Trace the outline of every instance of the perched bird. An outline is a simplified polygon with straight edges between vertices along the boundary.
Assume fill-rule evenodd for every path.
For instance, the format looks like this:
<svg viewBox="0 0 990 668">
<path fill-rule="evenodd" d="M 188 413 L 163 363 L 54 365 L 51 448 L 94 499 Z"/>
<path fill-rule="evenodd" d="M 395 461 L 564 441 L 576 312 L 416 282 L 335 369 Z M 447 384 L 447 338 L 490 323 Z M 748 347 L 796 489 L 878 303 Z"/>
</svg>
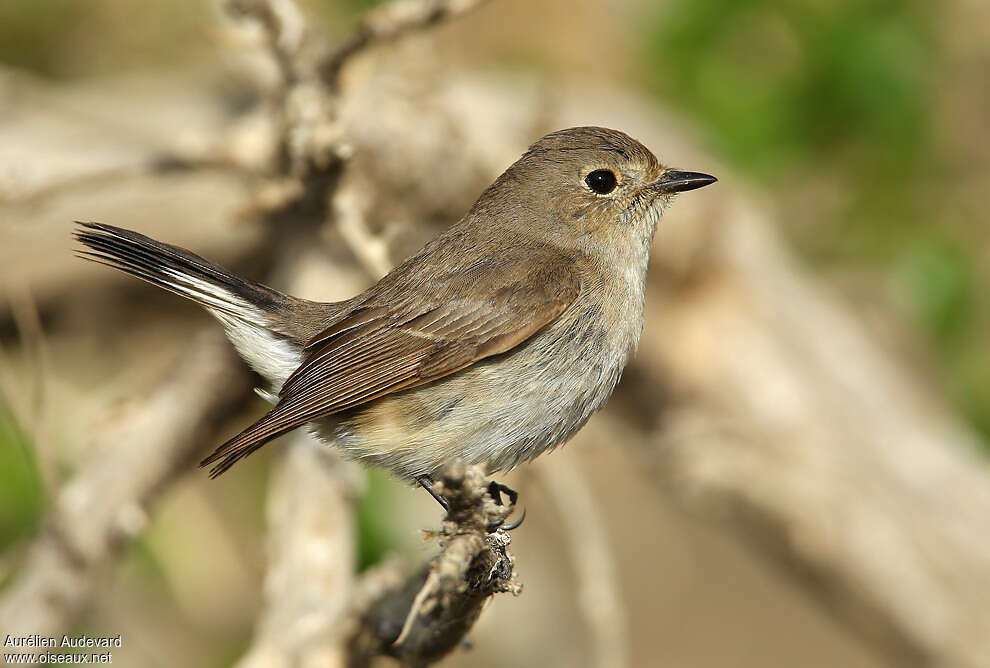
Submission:
<svg viewBox="0 0 990 668">
<path fill-rule="evenodd" d="M 674 194 L 712 184 L 715 177 L 665 168 L 647 148 L 622 132 L 598 127 L 576 127 L 555 132 L 540 139 L 488 187 L 465 216 L 363 293 L 342 302 L 320 303 L 296 298 L 236 275 L 189 252 L 125 229 L 97 223 L 80 223 L 75 237 L 90 250 L 79 253 L 200 303 L 218 319 L 241 356 L 271 384 L 274 405 L 267 414 L 219 447 L 201 463 L 216 477 L 275 437 L 306 424 L 347 456 L 432 489 L 431 482 L 448 460 L 459 457 L 492 473 L 507 470 L 567 441 L 610 396 L 642 331 L 647 266 L 656 225 Z"/>
</svg>

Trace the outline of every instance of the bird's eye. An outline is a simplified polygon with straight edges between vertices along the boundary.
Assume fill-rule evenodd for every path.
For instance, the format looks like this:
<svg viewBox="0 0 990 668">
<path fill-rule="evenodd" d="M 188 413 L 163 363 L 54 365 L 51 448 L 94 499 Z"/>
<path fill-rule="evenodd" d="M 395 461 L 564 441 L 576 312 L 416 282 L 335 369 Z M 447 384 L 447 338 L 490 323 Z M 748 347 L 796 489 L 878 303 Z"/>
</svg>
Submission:
<svg viewBox="0 0 990 668">
<path fill-rule="evenodd" d="M 617 184 L 617 180 L 615 174 L 610 170 L 604 169 L 600 169 L 590 172 L 585 178 L 585 183 L 592 191 L 600 195 L 604 195 L 608 194 L 614 190 Z"/>
</svg>

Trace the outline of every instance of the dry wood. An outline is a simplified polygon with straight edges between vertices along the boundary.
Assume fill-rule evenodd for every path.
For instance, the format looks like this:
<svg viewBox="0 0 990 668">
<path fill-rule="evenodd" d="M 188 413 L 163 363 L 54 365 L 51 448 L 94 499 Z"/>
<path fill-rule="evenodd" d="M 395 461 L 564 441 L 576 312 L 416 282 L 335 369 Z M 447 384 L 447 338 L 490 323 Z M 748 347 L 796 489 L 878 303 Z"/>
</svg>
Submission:
<svg viewBox="0 0 990 668">
<path fill-rule="evenodd" d="M 374 655 L 390 655 L 412 665 L 431 664 L 454 649 L 472 627 L 486 601 L 496 592 L 517 590 L 505 531 L 489 532 L 490 524 L 505 517 L 506 509 L 493 507 L 481 470 L 453 464 L 437 487 L 451 505 L 443 529 L 439 532 L 440 554 L 418 574 L 383 589 L 362 608 L 347 606 L 353 596 L 354 538 L 350 520 L 353 495 L 353 472 L 337 455 L 304 434 L 294 438 L 297 447 L 279 467 L 279 478 L 269 497 L 270 562 L 266 583 L 266 605 L 250 649 L 239 665 L 245 668 L 300 665 L 311 666 L 365 665 Z M 267 34 L 269 47 L 282 75 L 282 94 L 274 100 L 274 114 L 282 120 L 282 144 L 288 160 L 276 166 L 276 178 L 294 176 L 302 181 L 302 190 L 288 191 L 298 197 L 316 200 L 333 196 L 338 181 L 333 177 L 348 153 L 337 118 L 337 75 L 345 61 L 376 40 L 390 39 L 469 9 L 475 3 L 403 2 L 390 4 L 370 13 L 358 33 L 329 59 L 330 67 L 314 70 L 313 37 L 290 0 L 250 0 L 231 3 L 234 9 L 259 21 Z M 295 266 L 277 268 L 293 294 L 308 294 L 317 275 L 334 284 L 333 294 L 322 293 L 325 300 L 344 299 L 361 290 L 361 280 L 344 257 L 335 262 L 310 256 L 309 271 L 302 271 L 297 245 L 283 239 L 280 256 Z M 353 253 L 373 274 L 383 266 L 368 265 L 365 245 L 344 234 Z M 274 221 L 295 204 L 291 199 L 267 210 L 267 216 Z M 313 227 L 323 223 L 318 213 L 307 220 Z M 322 558 L 305 558 L 315 553 Z"/>
<path fill-rule="evenodd" d="M 282 666 L 347 666 L 346 644 L 347 620 L 352 593 L 355 564 L 355 537 L 352 500 L 355 493 L 353 477 L 335 453 L 302 430 L 286 438 L 284 455 L 277 468 L 267 503 L 268 519 L 269 564 L 265 578 L 265 602 L 250 649 L 238 663 L 239 668 L 262 668 Z"/>
<path fill-rule="evenodd" d="M 52 635 L 65 631 L 90 602 L 122 548 L 147 527 L 151 504 L 176 477 L 191 470 L 205 438 L 211 435 L 218 420 L 229 413 L 245 397 L 246 379 L 217 331 L 196 337 L 171 375 L 163 380 L 153 393 L 126 406 L 108 426 L 92 437 L 91 453 L 78 472 L 59 492 L 42 530 L 26 556 L 24 565 L 0 598 L 0 626 L 6 633 Z"/>
<path fill-rule="evenodd" d="M 360 622 L 351 644 L 351 667 L 365 666 L 376 655 L 393 656 L 408 665 L 421 666 L 436 662 L 459 645 L 492 595 L 504 592 L 519 593 L 522 589 L 515 579 L 513 560 L 507 549 L 510 541 L 509 534 L 501 529 L 492 532 L 491 525 L 505 520 L 510 508 L 495 504 L 488 492 L 488 482 L 480 468 L 455 461 L 447 465 L 435 488 L 448 500 L 450 506 L 441 530 L 434 535 L 440 546 L 440 553 L 428 564 L 400 585 L 387 588 L 360 614 Z"/>
<path fill-rule="evenodd" d="M 761 214 L 740 202 L 731 202 L 727 222 L 712 235 L 709 253 L 691 285 L 669 290 L 661 305 L 666 332 L 646 345 L 639 360 L 650 376 L 675 383 L 674 394 L 690 398 L 690 406 L 671 412 L 652 444 L 654 461 L 696 499 L 706 500 L 733 517 L 740 531 L 758 538 L 809 577 L 836 613 L 853 623 L 855 630 L 889 648 L 899 662 L 976 667 L 990 664 L 990 473 L 974 436 L 954 419 L 923 384 L 895 364 L 826 288 L 814 285 L 804 272 L 784 255 Z"/>
</svg>

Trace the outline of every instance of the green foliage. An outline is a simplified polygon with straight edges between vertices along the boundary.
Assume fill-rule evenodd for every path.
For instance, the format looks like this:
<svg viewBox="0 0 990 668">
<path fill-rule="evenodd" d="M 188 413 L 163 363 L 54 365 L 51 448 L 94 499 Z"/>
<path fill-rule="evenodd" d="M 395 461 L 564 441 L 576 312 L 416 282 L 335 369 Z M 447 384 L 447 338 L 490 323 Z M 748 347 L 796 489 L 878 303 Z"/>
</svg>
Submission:
<svg viewBox="0 0 990 668">
<path fill-rule="evenodd" d="M 357 505 L 358 551 L 357 559 L 360 572 L 378 563 L 389 553 L 397 549 L 397 540 L 394 526 L 389 522 L 395 503 L 389 492 L 392 484 L 388 478 L 388 474 L 380 470 L 367 470 L 366 475 L 366 490 Z"/>
<path fill-rule="evenodd" d="M 366 10 L 378 5 L 382 4 L 383 0 L 330 0 L 327 4 L 335 8 L 338 6 L 342 5 L 350 10 L 357 11 Z"/>
<path fill-rule="evenodd" d="M 963 354 L 958 356 L 953 375 L 955 395 L 961 398 L 963 412 L 970 422 L 981 434 L 990 439 L 990 380 L 990 350 L 984 345 L 973 345 L 964 347 Z"/>
<path fill-rule="evenodd" d="M 962 249 L 943 240 L 933 240 L 925 242 L 918 241 L 906 249 L 900 264 L 899 281 L 906 287 L 909 298 L 920 320 L 933 335 L 936 342 L 948 353 L 961 342 L 973 326 L 974 296 L 974 282 L 972 269 L 969 259 Z"/>
<path fill-rule="evenodd" d="M 790 202 L 806 219 L 794 228 L 814 230 L 810 238 L 798 239 L 813 256 L 835 260 L 859 259 L 875 263 L 890 262 L 911 242 L 925 216 L 931 214 L 929 178 L 936 159 L 931 130 L 934 113 L 930 83 L 936 76 L 936 45 L 927 30 L 926 5 L 919 2 L 883 0 L 838 0 L 826 4 L 803 0 L 675 0 L 653 23 L 648 36 L 651 87 L 685 108 L 692 119 L 706 131 L 718 150 L 748 173 L 771 184 L 786 203 L 789 184 L 832 186 L 846 198 L 836 216 L 817 215 L 814 202 Z"/>
<path fill-rule="evenodd" d="M 37 526 L 42 514 L 44 503 L 44 491 L 31 444 L 20 429 L 0 397 L 0 551 L 33 531 Z"/>
<path fill-rule="evenodd" d="M 57 75 L 63 72 L 65 52 L 63 46 L 84 8 L 73 0 L 3 0 L 0 4 L 0 62 L 48 75 Z"/>
<path fill-rule="evenodd" d="M 793 237 L 812 259 L 841 267 L 864 266 L 893 280 L 878 283 L 894 285 L 934 344 L 958 407 L 984 435 L 990 437 L 990 357 L 983 342 L 990 333 L 990 304 L 978 298 L 974 241 L 981 240 L 980 221 L 944 221 L 939 175 L 949 173 L 932 131 L 937 99 L 933 83 L 942 75 L 940 46 L 928 29 L 936 23 L 938 6 L 918 0 L 670 0 L 647 27 L 647 83 L 667 101 L 682 107 L 723 155 L 779 193 L 781 208 L 791 213 Z M 842 197 L 831 209 L 804 198 L 807 187 L 819 183 Z"/>
<path fill-rule="evenodd" d="M 833 159 L 852 150 L 875 165 L 861 165 L 864 172 L 880 166 L 898 173 L 918 169 L 928 146 L 927 135 L 931 112 L 927 87 L 932 68 L 932 47 L 925 31 L 925 18 L 909 4 L 880 0 L 845 0 L 820 6 L 805 0 L 749 0 L 674 0 L 655 21 L 649 35 L 651 85 L 690 110 L 694 118 L 707 127 L 722 151 L 740 164 L 764 176 L 774 176 L 801 162 Z"/>
</svg>

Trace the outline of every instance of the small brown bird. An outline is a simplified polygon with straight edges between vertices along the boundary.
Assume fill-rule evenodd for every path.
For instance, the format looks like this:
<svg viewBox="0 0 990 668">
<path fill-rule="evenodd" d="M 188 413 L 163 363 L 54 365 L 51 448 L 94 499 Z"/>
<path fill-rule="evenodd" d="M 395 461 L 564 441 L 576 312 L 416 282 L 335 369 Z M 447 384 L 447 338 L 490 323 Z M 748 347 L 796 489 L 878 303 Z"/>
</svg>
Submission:
<svg viewBox="0 0 990 668">
<path fill-rule="evenodd" d="M 445 462 L 456 457 L 485 466 L 490 473 L 509 469 L 567 441 L 609 397 L 642 331 L 646 271 L 656 225 L 673 194 L 714 183 L 715 177 L 665 168 L 647 148 L 620 131 L 580 126 L 552 133 L 539 140 L 487 189 L 464 217 L 364 292 L 340 303 L 317 303 L 293 297 L 233 274 L 187 251 L 124 229 L 96 223 L 81 223 L 75 237 L 92 251 L 80 253 L 200 303 L 220 321 L 241 356 L 272 385 L 273 409 L 204 459 L 215 477 L 275 437 L 306 424 L 348 456 L 428 487 Z"/>
</svg>

